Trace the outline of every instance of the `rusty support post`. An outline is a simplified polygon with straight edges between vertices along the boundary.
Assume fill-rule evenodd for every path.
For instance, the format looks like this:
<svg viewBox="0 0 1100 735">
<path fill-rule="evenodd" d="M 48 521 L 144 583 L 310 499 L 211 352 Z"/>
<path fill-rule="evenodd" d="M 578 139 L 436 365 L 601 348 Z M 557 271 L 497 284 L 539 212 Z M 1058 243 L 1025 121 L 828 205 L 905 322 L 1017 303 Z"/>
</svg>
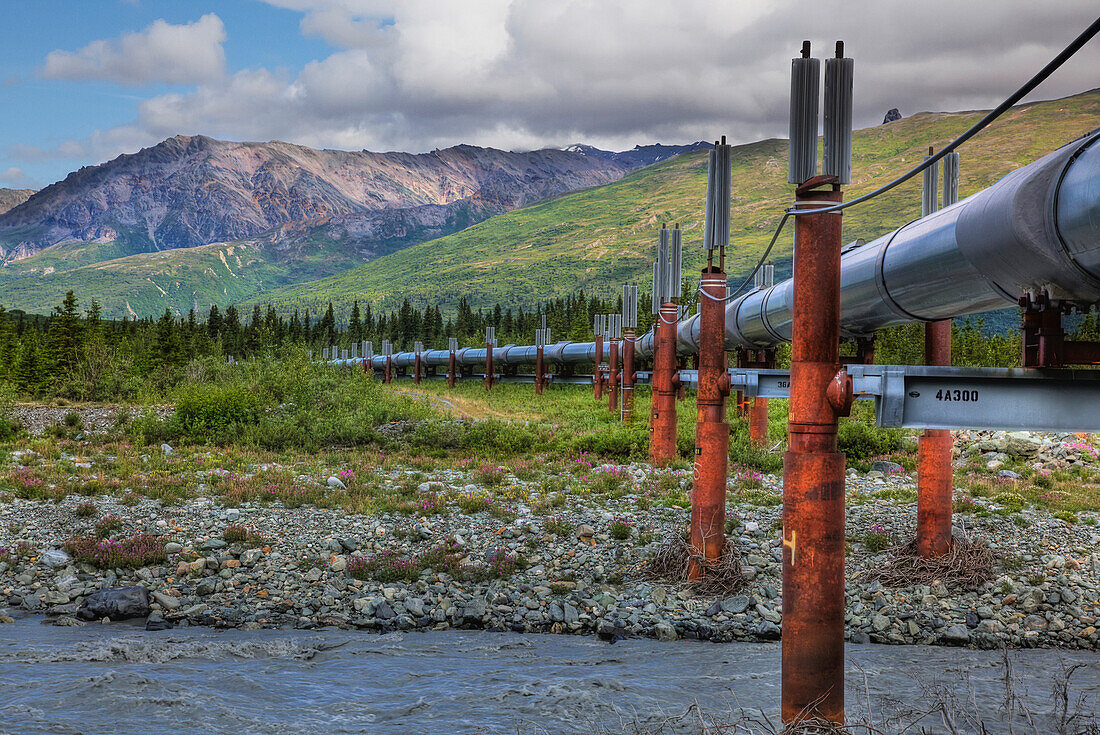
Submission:
<svg viewBox="0 0 1100 735">
<path fill-rule="evenodd" d="M 595 400 L 602 400 L 603 394 L 603 378 L 602 371 L 603 349 L 603 337 L 599 334 L 595 334 L 594 355 L 595 367 L 593 376 L 594 394 Z"/>
<path fill-rule="evenodd" d="M 794 257 L 793 320 L 789 427 L 789 449 L 784 456 L 783 550 L 782 721 L 790 722 L 809 713 L 842 724 L 844 717 L 845 502 L 844 455 L 837 451 L 837 410 L 828 396 L 829 385 L 839 376 L 839 342 L 841 213 L 796 216 Z M 828 206 L 841 201 L 842 195 L 835 176 L 816 176 L 797 188 L 796 207 L 801 210 Z"/>
<path fill-rule="evenodd" d="M 418 385 L 421 383 L 422 363 L 421 354 L 417 352 L 414 359 L 414 373 L 413 380 L 414 384 Z"/>
<path fill-rule="evenodd" d="M 940 557 L 948 551 L 952 542 L 952 501 L 953 479 L 952 459 L 953 441 L 950 431 L 945 429 L 926 429 L 918 442 L 918 480 L 917 545 L 920 556 L 924 558 Z M 924 344 L 925 364 L 929 366 L 950 366 L 951 360 L 952 319 L 925 323 Z"/>
<path fill-rule="evenodd" d="M 493 352 L 494 347 L 491 342 L 487 341 L 486 344 L 485 369 L 486 372 L 484 381 L 484 385 L 487 391 L 491 389 L 494 381 Z"/>
<path fill-rule="evenodd" d="M 661 306 L 655 329 L 652 389 L 654 396 L 654 406 L 651 424 L 650 461 L 652 465 L 664 465 L 675 458 L 677 445 L 677 420 L 676 395 L 680 384 L 676 367 L 676 327 L 679 310 L 675 303 L 667 302 Z"/>
<path fill-rule="evenodd" d="M 456 381 L 456 354 L 454 350 L 449 351 L 448 364 L 448 373 L 447 384 L 449 388 L 454 388 Z"/>
<path fill-rule="evenodd" d="M 756 446 L 765 446 L 768 441 L 769 418 L 768 407 L 769 403 L 767 398 L 756 397 L 751 400 L 751 406 L 749 410 L 749 426 L 750 442 Z M 755 366 L 773 370 L 776 366 L 776 356 L 775 349 L 769 348 L 761 351 L 761 357 Z"/>
<path fill-rule="evenodd" d="M 621 417 L 623 422 L 629 423 L 632 419 L 634 404 L 634 389 L 635 373 L 634 362 L 635 334 L 633 329 L 625 329 L 623 339 L 623 358 L 622 405 Z"/>
<path fill-rule="evenodd" d="M 392 380 L 392 356 L 386 356 L 385 360 L 384 379 L 384 383 L 389 384 Z"/>
<path fill-rule="evenodd" d="M 608 408 L 610 412 L 616 412 L 619 408 L 619 380 L 618 376 L 619 366 L 619 340 L 611 337 L 609 347 L 608 395 Z"/>
<path fill-rule="evenodd" d="M 725 346 L 725 298 L 727 294 L 726 274 L 719 268 L 711 265 L 702 271 L 698 344 L 697 423 L 693 487 L 691 501 L 690 540 L 694 553 L 689 561 L 688 579 L 699 579 L 721 559 L 724 547 L 726 511 L 726 487 L 728 470 L 729 426 L 726 420 L 726 402 L 730 387 Z"/>
<path fill-rule="evenodd" d="M 536 395 L 542 395 L 544 386 L 544 354 L 543 347 L 539 346 L 536 350 L 535 377 L 535 391 Z"/>
</svg>

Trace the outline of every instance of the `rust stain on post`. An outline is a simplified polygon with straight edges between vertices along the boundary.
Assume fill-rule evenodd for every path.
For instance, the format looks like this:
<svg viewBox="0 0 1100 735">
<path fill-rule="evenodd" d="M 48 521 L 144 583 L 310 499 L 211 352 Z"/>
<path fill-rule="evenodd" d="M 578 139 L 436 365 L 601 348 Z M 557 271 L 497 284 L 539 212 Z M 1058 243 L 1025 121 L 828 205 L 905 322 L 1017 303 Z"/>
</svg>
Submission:
<svg viewBox="0 0 1100 735">
<path fill-rule="evenodd" d="M 844 456 L 836 450 L 837 416 L 825 393 L 839 370 L 839 340 L 841 217 L 839 213 L 798 216 L 795 227 L 793 323 L 789 428 L 789 449 L 784 456 L 784 534 L 793 541 L 783 546 L 782 720 L 788 723 L 809 712 L 841 724 L 844 719 L 844 515 Z M 842 200 L 835 177 L 815 177 L 797 189 L 797 208 L 824 207 Z M 793 560 L 796 538 L 799 564 Z"/>
</svg>

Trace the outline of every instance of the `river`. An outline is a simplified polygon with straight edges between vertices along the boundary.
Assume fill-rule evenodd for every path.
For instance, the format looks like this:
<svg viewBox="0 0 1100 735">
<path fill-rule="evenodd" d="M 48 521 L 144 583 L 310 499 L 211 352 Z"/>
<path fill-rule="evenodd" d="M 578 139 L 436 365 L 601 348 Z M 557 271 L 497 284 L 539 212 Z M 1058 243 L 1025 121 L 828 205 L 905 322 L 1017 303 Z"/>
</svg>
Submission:
<svg viewBox="0 0 1100 735">
<path fill-rule="evenodd" d="M 245 631 L 186 628 L 154 633 L 123 623 L 68 628 L 43 625 L 38 617 L 26 617 L 0 627 L 0 733 L 230 733 L 237 735 L 257 733 L 401 733 L 552 733 L 631 732 L 634 721 L 650 725 L 685 714 L 695 702 L 706 717 L 727 717 L 740 707 L 765 710 L 774 720 L 779 698 L 779 644 L 625 641 L 609 644 L 595 638 L 464 631 L 376 634 L 353 631 Z M 1022 717 L 1006 706 L 1003 653 L 937 647 L 850 645 L 847 706 L 852 715 L 871 707 L 878 723 L 884 715 L 928 710 L 942 691 L 959 700 L 960 730 L 966 732 L 966 713 L 978 713 L 992 732 L 1008 732 L 1011 720 L 1019 733 Z M 1094 716 L 1100 705 L 1100 653 L 1027 650 L 1008 653 L 1016 692 L 1027 694 L 1038 733 L 1054 731 L 1052 681 L 1066 666 L 1081 665 L 1072 677 L 1071 700 L 1084 699 L 1078 711 Z M 922 722 L 929 732 L 945 732 L 940 715 L 930 715 Z M 686 724 L 699 716 L 696 711 L 667 731 L 699 731 Z M 895 721 L 912 721 L 913 713 Z"/>
</svg>

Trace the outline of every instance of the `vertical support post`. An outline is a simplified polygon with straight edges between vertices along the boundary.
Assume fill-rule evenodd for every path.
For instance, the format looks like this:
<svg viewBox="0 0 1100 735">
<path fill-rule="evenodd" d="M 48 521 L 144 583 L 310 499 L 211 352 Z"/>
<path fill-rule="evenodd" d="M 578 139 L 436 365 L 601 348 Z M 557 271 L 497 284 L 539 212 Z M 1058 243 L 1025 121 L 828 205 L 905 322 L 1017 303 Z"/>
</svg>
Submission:
<svg viewBox="0 0 1100 735">
<path fill-rule="evenodd" d="M 486 327 L 485 377 L 484 383 L 486 390 L 490 390 L 495 382 L 493 358 L 494 358 L 494 349 L 496 345 L 495 327 Z"/>
<path fill-rule="evenodd" d="M 743 391 L 739 390 L 735 392 L 735 410 L 738 418 L 745 418 L 747 415 L 747 400 Z M 749 363 L 747 350 L 743 347 L 738 347 L 736 351 L 736 368 L 747 368 Z"/>
<path fill-rule="evenodd" d="M 423 366 L 422 359 L 423 344 L 420 342 L 416 342 L 414 346 L 415 353 L 414 358 L 414 384 L 419 385 L 421 381 L 422 371 Z"/>
<path fill-rule="evenodd" d="M 484 385 L 487 390 L 491 390 L 493 383 L 493 373 L 494 369 L 493 360 L 493 352 L 494 348 L 491 342 L 486 341 L 485 373 Z"/>
<path fill-rule="evenodd" d="M 650 462 L 654 465 L 666 464 L 676 457 L 677 426 L 676 393 L 680 383 L 676 367 L 676 332 L 679 306 L 671 301 L 662 304 L 654 333 L 654 364 L 652 386 L 654 401 L 651 425 Z"/>
<path fill-rule="evenodd" d="M 392 380 L 392 355 L 386 355 L 385 360 L 384 383 L 389 384 Z"/>
<path fill-rule="evenodd" d="M 768 440 L 769 418 L 768 408 L 769 404 L 768 399 L 763 397 L 756 397 L 751 400 L 751 406 L 749 410 L 749 428 L 750 442 L 756 446 L 765 446 Z M 766 369 L 774 369 L 776 365 L 775 349 L 766 349 L 761 351 L 762 357 L 757 366 Z"/>
<path fill-rule="evenodd" d="M 535 379 L 535 391 L 536 395 L 542 395 L 544 384 L 544 349 L 541 345 L 536 348 Z"/>
<path fill-rule="evenodd" d="M 918 441 L 918 478 L 917 545 L 920 556 L 926 559 L 941 556 L 949 551 L 952 541 L 952 501 L 953 479 L 952 459 L 953 441 L 950 431 L 945 429 L 926 429 Z M 925 323 L 924 342 L 925 364 L 931 366 L 949 366 L 951 362 L 952 319 Z"/>
<path fill-rule="evenodd" d="M 619 340 L 612 336 L 609 347 L 608 396 L 608 408 L 611 413 L 619 410 L 619 379 L 618 375 L 619 367 Z"/>
<path fill-rule="evenodd" d="M 634 365 L 635 333 L 633 328 L 624 330 L 623 343 L 623 368 L 622 391 L 622 407 L 621 418 L 624 423 L 628 423 L 632 420 L 634 405 L 634 392 L 635 370 Z"/>
<path fill-rule="evenodd" d="M 844 455 L 837 451 L 837 414 L 826 394 L 839 369 L 839 344 L 841 213 L 797 216 L 795 227 L 793 315 L 789 433 L 789 449 L 784 456 L 783 561 L 782 720 L 787 723 L 809 712 L 840 724 L 844 718 L 845 499 Z M 818 175 L 796 189 L 796 208 L 800 210 L 824 207 L 841 201 L 842 195 L 836 177 Z"/>
<path fill-rule="evenodd" d="M 595 335 L 594 352 L 594 358 L 595 366 L 593 380 L 594 398 L 598 401 L 602 399 L 603 393 L 603 377 L 602 372 L 603 350 L 603 336 L 598 330 Z"/>
<path fill-rule="evenodd" d="M 456 364 L 457 338 L 453 337 L 448 337 L 448 373 L 447 382 L 448 388 L 454 388 L 456 381 Z"/>
<path fill-rule="evenodd" d="M 718 563 L 724 551 L 729 441 L 729 426 L 726 420 L 726 402 L 730 389 L 725 343 L 725 299 L 727 295 L 726 275 L 720 267 L 710 266 L 703 270 L 700 289 L 699 309 L 697 416 L 694 476 L 691 504 L 690 538 L 693 551 L 688 570 L 689 579 L 700 579 L 707 569 Z"/>
</svg>

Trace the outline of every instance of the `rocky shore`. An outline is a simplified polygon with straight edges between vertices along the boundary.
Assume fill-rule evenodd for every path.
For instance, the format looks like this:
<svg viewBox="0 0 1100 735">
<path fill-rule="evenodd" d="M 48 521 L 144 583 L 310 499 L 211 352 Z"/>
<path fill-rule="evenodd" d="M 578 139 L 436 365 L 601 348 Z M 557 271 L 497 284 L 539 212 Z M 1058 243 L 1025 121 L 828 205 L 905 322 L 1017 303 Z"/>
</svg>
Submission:
<svg viewBox="0 0 1100 735">
<path fill-rule="evenodd" d="M 690 516 L 686 508 L 645 502 L 633 489 L 656 473 L 687 486 L 691 470 L 658 470 L 638 463 L 617 468 L 628 477 L 626 492 L 617 498 L 576 493 L 552 509 L 515 502 L 506 516 L 456 504 L 445 512 L 357 515 L 346 510 L 245 503 L 231 507 L 212 495 L 169 506 L 146 498 L 132 505 L 104 495 L 94 499 L 97 513 L 117 517 L 116 537 L 148 532 L 164 543 L 168 560 L 136 569 L 103 569 L 73 560 L 62 548 L 67 538 L 90 533 L 97 518 L 81 518 L 76 509 L 89 499 L 72 495 L 57 503 L 12 499 L 0 505 L 0 546 L 21 551 L 0 562 L 0 621 L 18 611 L 44 614 L 57 625 L 80 625 L 105 613 L 103 590 L 138 586 L 117 616 L 146 616 L 149 630 L 189 625 L 245 628 L 329 626 L 381 630 L 468 628 L 598 635 L 609 640 L 631 636 L 708 639 L 718 641 L 775 639 L 781 637 L 781 508 L 769 501 L 781 493 L 781 478 L 765 474 L 749 499 L 729 504 L 729 537 L 739 543 L 749 587 L 729 596 L 706 596 L 648 577 L 643 570 L 662 539 L 683 532 Z M 957 536 L 988 541 L 999 559 L 992 579 L 973 591 L 953 589 L 942 583 L 891 589 L 868 579 L 868 571 L 881 568 L 892 552 L 880 546 L 912 539 L 915 523 L 915 475 L 896 465 L 881 464 L 866 474 L 849 469 L 847 635 L 851 642 L 944 644 L 984 648 L 1005 647 L 1100 648 L 1100 533 L 1095 512 L 1081 512 L 1073 524 L 1031 506 L 1004 512 L 1004 497 L 974 498 L 969 512 L 955 514 Z M 1074 439 L 974 434 L 959 436 L 958 464 L 990 464 L 1025 450 L 1036 463 L 1091 462 L 1092 450 Z M 413 579 L 354 578 L 353 572 L 381 559 L 407 559 L 446 545 L 463 563 L 496 572 L 473 580 L 426 567 Z M 458 498 L 478 492 L 466 471 L 440 470 L 416 489 L 427 498 Z M 379 471 L 383 485 L 407 483 L 415 470 L 395 467 Z M 343 485 L 336 475 L 311 480 L 321 486 Z M 504 484 L 519 489 L 534 482 L 508 476 Z M 244 540 L 226 532 L 230 528 L 249 531 Z"/>
</svg>

